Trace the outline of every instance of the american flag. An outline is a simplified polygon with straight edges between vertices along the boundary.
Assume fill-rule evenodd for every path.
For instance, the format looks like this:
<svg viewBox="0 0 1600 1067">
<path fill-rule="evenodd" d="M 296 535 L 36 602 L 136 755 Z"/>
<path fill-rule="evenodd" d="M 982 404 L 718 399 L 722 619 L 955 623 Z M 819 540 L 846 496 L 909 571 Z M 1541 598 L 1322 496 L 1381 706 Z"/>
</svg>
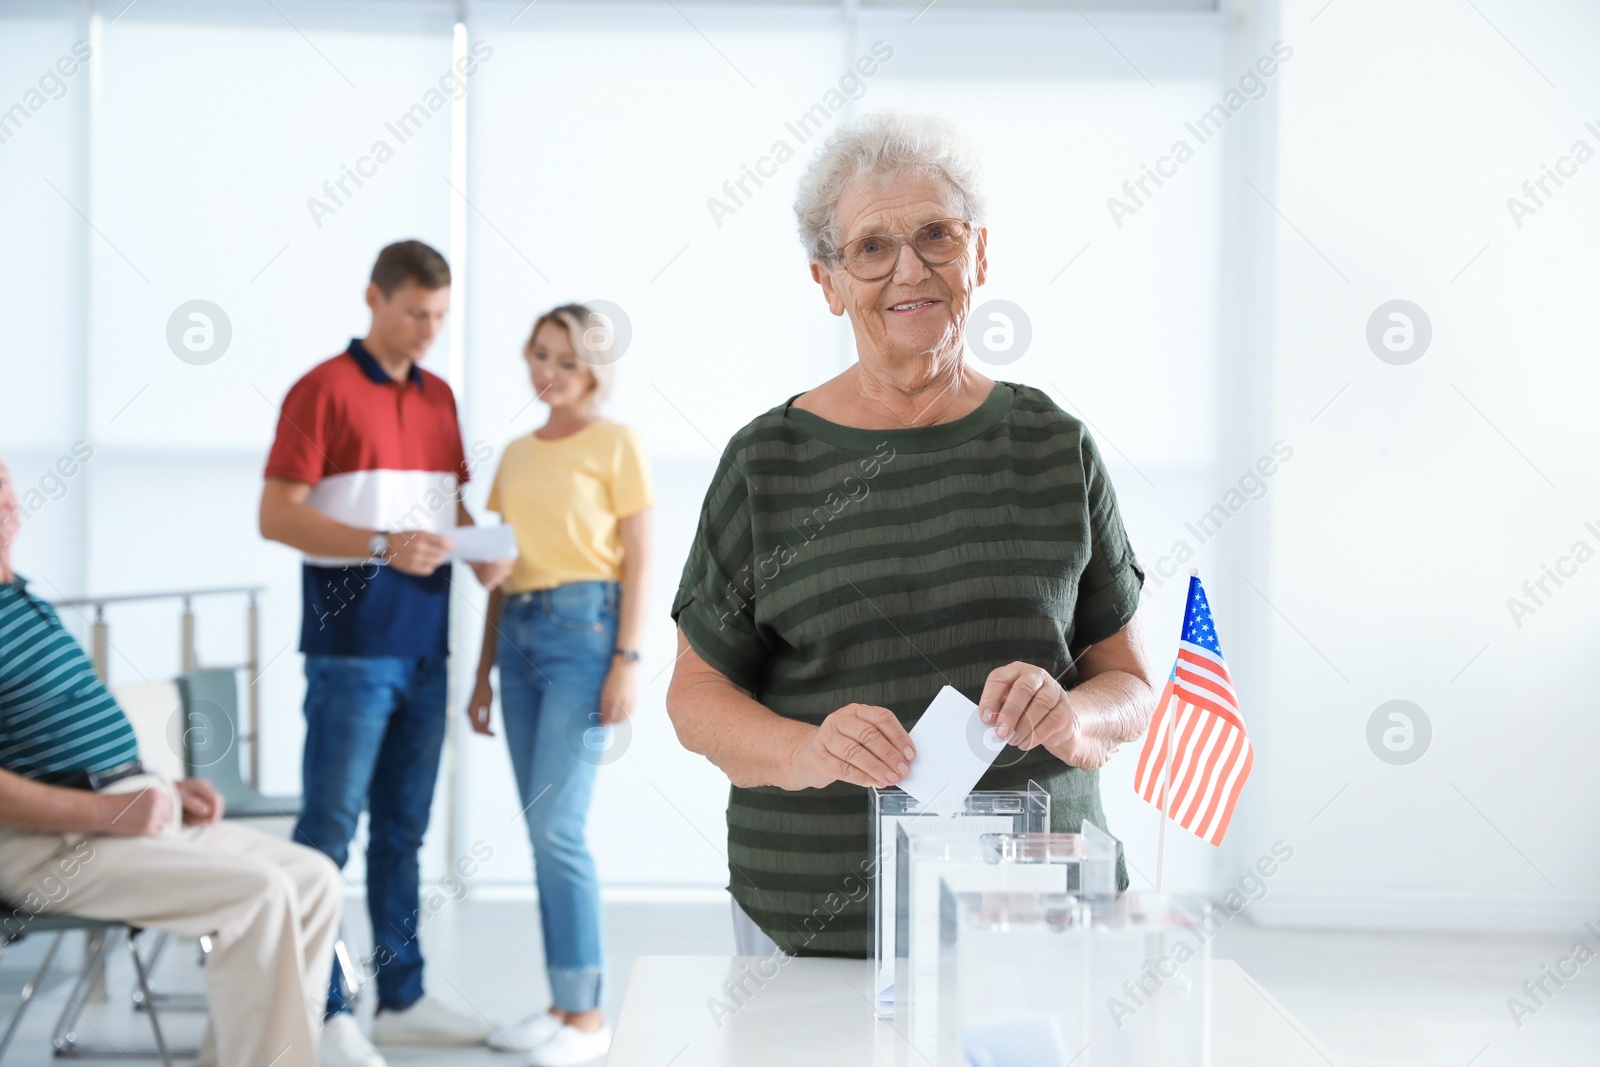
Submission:
<svg viewBox="0 0 1600 1067">
<path fill-rule="evenodd" d="M 1178 656 L 1148 730 L 1135 775 L 1135 789 L 1143 799 L 1161 809 L 1166 791 L 1166 815 L 1191 832 L 1214 845 L 1220 845 L 1253 762 L 1253 752 L 1219 643 L 1208 602 L 1198 576 L 1191 576 L 1186 610 Z M 1170 766 L 1171 784 L 1168 790 L 1166 774 Z"/>
</svg>

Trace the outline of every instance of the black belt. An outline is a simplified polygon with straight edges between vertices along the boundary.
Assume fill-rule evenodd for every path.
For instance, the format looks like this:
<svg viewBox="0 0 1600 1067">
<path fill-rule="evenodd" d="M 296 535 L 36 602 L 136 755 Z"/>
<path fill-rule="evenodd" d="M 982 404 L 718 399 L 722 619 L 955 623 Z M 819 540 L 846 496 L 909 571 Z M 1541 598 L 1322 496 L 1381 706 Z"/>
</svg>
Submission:
<svg viewBox="0 0 1600 1067">
<path fill-rule="evenodd" d="M 92 791 L 99 791 L 111 784 L 122 779 L 145 773 L 142 763 L 137 759 L 100 771 L 81 770 L 74 772 L 66 779 L 56 783 L 64 787 Z"/>
</svg>

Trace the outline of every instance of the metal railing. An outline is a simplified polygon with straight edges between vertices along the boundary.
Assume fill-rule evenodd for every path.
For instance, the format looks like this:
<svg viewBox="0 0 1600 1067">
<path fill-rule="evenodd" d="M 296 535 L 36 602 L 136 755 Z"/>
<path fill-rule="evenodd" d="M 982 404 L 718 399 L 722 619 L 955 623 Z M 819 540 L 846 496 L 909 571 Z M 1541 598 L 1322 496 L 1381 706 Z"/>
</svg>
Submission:
<svg viewBox="0 0 1600 1067">
<path fill-rule="evenodd" d="M 246 706 L 247 722 L 239 739 L 248 742 L 249 761 L 248 782 L 258 786 L 260 775 L 258 735 L 260 719 L 260 697 L 257 683 L 260 670 L 260 635 L 258 597 L 266 591 L 264 586 L 240 586 L 158 591 L 154 592 L 66 598 L 50 601 L 55 608 L 95 609 L 90 628 L 90 657 L 97 674 L 104 683 L 109 681 L 110 628 L 105 616 L 106 606 L 178 599 L 183 603 L 180 618 L 180 673 L 187 673 L 199 668 L 196 650 L 196 619 L 192 602 L 201 598 L 225 596 L 246 596 L 247 657 L 243 663 L 206 664 L 210 668 L 247 670 L 249 681 Z"/>
</svg>

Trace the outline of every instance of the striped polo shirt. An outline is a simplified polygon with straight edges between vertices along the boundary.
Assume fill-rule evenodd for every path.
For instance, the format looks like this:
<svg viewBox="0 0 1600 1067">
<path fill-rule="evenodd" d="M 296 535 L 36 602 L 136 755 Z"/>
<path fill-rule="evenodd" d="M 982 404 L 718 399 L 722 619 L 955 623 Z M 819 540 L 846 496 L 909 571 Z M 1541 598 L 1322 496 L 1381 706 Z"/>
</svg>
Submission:
<svg viewBox="0 0 1600 1067">
<path fill-rule="evenodd" d="M 0 583 L 0 768 L 26 777 L 56 784 L 81 771 L 103 771 L 135 760 L 139 753 L 132 725 L 96 674 L 88 656 L 62 625 L 53 607 L 28 592 L 26 581 L 19 576 L 11 583 Z"/>
<path fill-rule="evenodd" d="M 851 702 L 887 707 L 909 729 L 945 683 L 976 701 L 991 670 L 1017 660 L 1043 667 L 1069 688 L 1078 681 L 1074 657 L 1125 627 L 1137 608 L 1144 575 L 1128 541 L 1102 457 L 1082 424 L 1033 387 L 999 381 L 979 408 L 949 424 L 878 431 L 845 427 L 785 403 L 756 418 L 732 437 L 713 477 L 671 613 L 700 657 L 778 715 L 812 724 Z M 864 788 L 838 782 L 821 789 L 731 788 L 727 811 L 730 892 L 752 919 L 786 952 L 863 957 L 871 952 L 867 797 Z M 1096 773 L 1068 766 L 1042 747 L 1026 752 L 1008 745 L 977 788 L 1020 789 L 1031 777 L 1052 794 L 1052 830 L 1075 833 L 1086 817 L 1105 827 Z M 1128 880 L 1119 844 L 1118 888 Z"/>
<path fill-rule="evenodd" d="M 283 404 L 264 476 L 311 484 L 307 504 L 340 523 L 372 530 L 449 532 L 456 524 L 460 487 L 469 479 L 452 391 L 443 379 L 414 365 L 406 381 L 393 380 L 357 338 L 345 352 L 316 366 L 292 386 Z M 451 567 L 447 562 L 427 578 L 407 575 L 368 558 L 305 557 L 301 651 L 308 654 L 356 656 L 444 655 L 447 651 L 448 609 Z"/>
</svg>

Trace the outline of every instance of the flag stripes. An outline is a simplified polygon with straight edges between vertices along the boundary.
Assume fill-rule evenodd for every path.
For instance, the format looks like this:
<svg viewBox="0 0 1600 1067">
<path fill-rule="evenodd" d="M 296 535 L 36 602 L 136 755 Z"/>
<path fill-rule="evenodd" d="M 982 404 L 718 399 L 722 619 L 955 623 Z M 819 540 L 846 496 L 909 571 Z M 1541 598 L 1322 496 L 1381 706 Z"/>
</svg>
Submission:
<svg viewBox="0 0 1600 1067">
<path fill-rule="evenodd" d="M 1179 825 L 1212 844 L 1220 845 L 1254 761 L 1252 748 L 1198 578 L 1191 578 L 1190 598 L 1178 655 L 1149 727 L 1135 772 L 1135 791 Z"/>
</svg>

